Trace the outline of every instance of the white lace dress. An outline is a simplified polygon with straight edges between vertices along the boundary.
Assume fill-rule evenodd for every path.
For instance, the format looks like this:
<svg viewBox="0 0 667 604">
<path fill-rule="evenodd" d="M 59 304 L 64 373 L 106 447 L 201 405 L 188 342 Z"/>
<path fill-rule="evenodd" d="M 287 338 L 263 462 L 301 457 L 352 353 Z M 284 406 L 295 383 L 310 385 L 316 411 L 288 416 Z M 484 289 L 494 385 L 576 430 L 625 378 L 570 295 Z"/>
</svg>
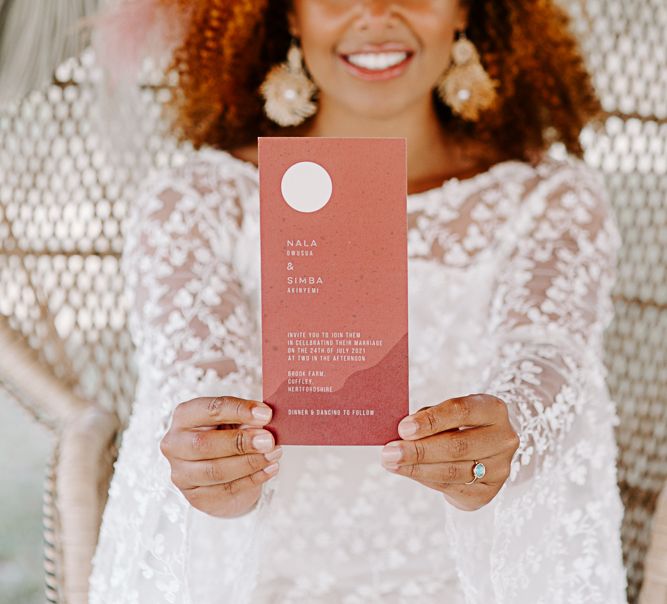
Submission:
<svg viewBox="0 0 667 604">
<path fill-rule="evenodd" d="M 439 492 L 381 467 L 379 446 L 320 447 L 284 445 L 279 475 L 265 483 L 257 506 L 243 516 L 225 520 L 195 510 L 170 481 L 170 466 L 158 448 L 176 404 L 195 397 L 228 394 L 261 400 L 259 208 L 257 167 L 222 151 L 204 148 L 182 166 L 153 177 L 131 212 L 123 257 L 139 380 L 130 423 L 123 437 L 104 515 L 90 582 L 90 604 L 268 604 L 356 604 L 417 602 L 421 604 L 618 604 L 626 602 L 620 538 L 622 507 L 616 480 L 615 406 L 606 388 L 602 349 L 602 333 L 614 314 L 611 299 L 620 235 L 599 175 L 577 159 L 545 159 L 536 168 L 520 161 L 504 161 L 468 180 L 450 179 L 437 188 L 408 196 L 410 411 L 473 392 L 489 392 L 505 400 L 522 443 L 514 456 L 510 478 L 491 502 L 473 513 L 455 508 Z"/>
</svg>

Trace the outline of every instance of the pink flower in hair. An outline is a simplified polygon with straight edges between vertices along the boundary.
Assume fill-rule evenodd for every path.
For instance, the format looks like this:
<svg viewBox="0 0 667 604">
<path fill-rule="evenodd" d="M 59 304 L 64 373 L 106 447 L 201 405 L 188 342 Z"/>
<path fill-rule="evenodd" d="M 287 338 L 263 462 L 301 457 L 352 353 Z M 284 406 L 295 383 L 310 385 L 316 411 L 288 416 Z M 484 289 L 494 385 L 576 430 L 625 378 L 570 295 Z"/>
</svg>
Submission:
<svg viewBox="0 0 667 604">
<path fill-rule="evenodd" d="M 188 15 L 173 2 L 169 7 L 162 0 L 121 0 L 88 21 L 93 27 L 92 43 L 99 63 L 108 72 L 112 86 L 121 81 L 134 81 L 144 58 L 151 57 L 158 60 L 172 52 L 182 39 L 187 25 Z"/>
</svg>

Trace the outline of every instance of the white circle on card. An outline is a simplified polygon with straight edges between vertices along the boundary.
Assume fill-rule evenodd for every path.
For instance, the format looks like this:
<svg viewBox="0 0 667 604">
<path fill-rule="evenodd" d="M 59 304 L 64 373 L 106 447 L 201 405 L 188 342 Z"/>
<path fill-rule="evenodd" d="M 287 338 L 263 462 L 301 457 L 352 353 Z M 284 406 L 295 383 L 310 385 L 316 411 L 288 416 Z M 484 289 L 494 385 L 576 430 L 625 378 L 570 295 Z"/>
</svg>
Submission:
<svg viewBox="0 0 667 604">
<path fill-rule="evenodd" d="M 284 199 L 290 207 L 301 212 L 314 212 L 325 206 L 331 198 L 332 188 L 332 181 L 328 171 L 319 164 L 309 161 L 302 161 L 294 164 L 285 171 L 281 183 L 281 191 Z"/>
</svg>

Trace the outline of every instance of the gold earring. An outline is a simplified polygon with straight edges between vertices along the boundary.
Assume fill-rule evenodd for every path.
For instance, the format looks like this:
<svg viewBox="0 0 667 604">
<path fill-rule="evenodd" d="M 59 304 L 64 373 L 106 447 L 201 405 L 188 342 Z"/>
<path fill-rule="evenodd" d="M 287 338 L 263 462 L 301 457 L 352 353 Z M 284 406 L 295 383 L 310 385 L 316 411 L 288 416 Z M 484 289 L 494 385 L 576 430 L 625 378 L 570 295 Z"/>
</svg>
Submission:
<svg viewBox="0 0 667 604">
<path fill-rule="evenodd" d="M 282 126 L 289 126 L 298 125 L 317 111 L 317 105 L 310 99 L 318 88 L 304 70 L 302 53 L 293 38 L 287 54 L 287 60 L 271 68 L 259 89 L 265 100 L 264 109 L 267 116 L 272 120 Z"/>
<path fill-rule="evenodd" d="M 437 92 L 442 101 L 451 107 L 454 113 L 469 121 L 478 121 L 480 112 L 493 106 L 497 99 L 496 87 L 500 84 L 496 79 L 491 79 L 481 64 L 478 52 L 473 43 L 461 31 L 461 36 L 455 41 L 452 47 L 452 64 L 437 84 Z"/>
</svg>

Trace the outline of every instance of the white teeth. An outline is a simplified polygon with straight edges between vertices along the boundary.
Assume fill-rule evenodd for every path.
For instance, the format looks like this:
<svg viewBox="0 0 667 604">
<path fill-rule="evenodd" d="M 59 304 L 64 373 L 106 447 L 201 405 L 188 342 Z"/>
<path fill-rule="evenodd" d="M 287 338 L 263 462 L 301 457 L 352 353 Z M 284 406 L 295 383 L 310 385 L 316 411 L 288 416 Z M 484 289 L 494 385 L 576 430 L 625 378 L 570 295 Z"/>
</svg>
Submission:
<svg viewBox="0 0 667 604">
<path fill-rule="evenodd" d="M 407 52 L 401 51 L 399 52 L 373 53 L 359 53 L 346 56 L 349 62 L 367 69 L 382 70 L 398 64 L 405 60 L 408 55 Z"/>
</svg>

